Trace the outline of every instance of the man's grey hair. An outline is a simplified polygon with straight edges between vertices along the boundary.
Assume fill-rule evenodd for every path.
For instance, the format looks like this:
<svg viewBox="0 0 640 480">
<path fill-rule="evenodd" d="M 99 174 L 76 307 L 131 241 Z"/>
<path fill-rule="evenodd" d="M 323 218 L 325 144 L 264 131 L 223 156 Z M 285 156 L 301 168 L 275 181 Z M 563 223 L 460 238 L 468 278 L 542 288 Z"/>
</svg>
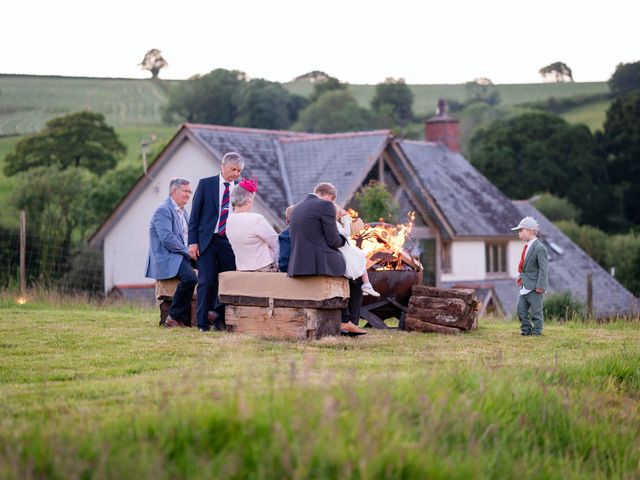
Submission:
<svg viewBox="0 0 640 480">
<path fill-rule="evenodd" d="M 169 190 L 169 194 L 172 194 L 175 189 L 180 187 L 184 185 L 188 185 L 191 183 L 189 180 L 182 178 L 177 177 L 171 179 L 170 182 Z"/>
<path fill-rule="evenodd" d="M 243 157 L 239 154 L 235 152 L 228 152 L 223 156 L 222 161 L 223 164 L 231 164 L 240 165 L 242 169 L 244 166 L 244 161 Z"/>
<path fill-rule="evenodd" d="M 236 187 L 233 191 L 230 196 L 230 201 L 233 208 L 241 207 L 247 204 L 251 200 L 253 199 L 255 194 L 252 192 L 250 192 L 240 186 L 236 186 Z"/>
</svg>

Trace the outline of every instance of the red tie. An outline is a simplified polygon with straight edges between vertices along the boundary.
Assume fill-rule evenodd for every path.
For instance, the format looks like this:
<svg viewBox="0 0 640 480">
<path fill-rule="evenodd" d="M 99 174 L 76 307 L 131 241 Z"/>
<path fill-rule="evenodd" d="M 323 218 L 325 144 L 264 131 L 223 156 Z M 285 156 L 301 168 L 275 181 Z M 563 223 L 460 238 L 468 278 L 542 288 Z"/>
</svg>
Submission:
<svg viewBox="0 0 640 480">
<path fill-rule="evenodd" d="M 522 252 L 520 261 L 518 267 L 518 272 L 521 273 L 522 273 L 525 258 L 528 245 L 529 244 L 525 244 Z"/>
</svg>

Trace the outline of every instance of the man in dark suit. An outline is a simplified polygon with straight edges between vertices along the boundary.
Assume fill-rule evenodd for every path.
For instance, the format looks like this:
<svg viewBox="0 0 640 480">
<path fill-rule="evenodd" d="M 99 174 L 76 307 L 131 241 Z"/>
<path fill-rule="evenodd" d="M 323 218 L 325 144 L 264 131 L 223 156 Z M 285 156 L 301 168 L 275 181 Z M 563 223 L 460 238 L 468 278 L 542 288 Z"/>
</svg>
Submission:
<svg viewBox="0 0 640 480">
<path fill-rule="evenodd" d="M 324 275 L 342 277 L 345 273 L 345 260 L 338 249 L 345 244 L 346 240 L 338 231 L 336 223 L 336 210 L 334 204 L 337 194 L 335 187 L 329 183 L 320 183 L 315 187 L 314 192 L 297 204 L 291 213 L 289 224 L 289 228 L 291 243 L 291 253 L 287 272 L 290 277 L 309 275 Z M 341 333 L 345 335 L 359 335 L 367 333 L 358 327 L 362 299 L 361 280 L 350 281 L 350 295 L 348 308 L 344 309 L 342 317 Z"/>
<path fill-rule="evenodd" d="M 149 249 L 145 277 L 163 280 L 178 277 L 180 282 L 173 296 L 169 314 L 162 325 L 169 328 L 183 327 L 185 323 L 190 323 L 189 315 L 193 293 L 197 279 L 192 267 L 187 248 L 188 230 L 188 215 L 184 208 L 192 193 L 190 183 L 187 179 L 175 178 L 170 181 L 170 196 L 160 204 L 154 213 L 150 223 L 149 232 Z"/>
<path fill-rule="evenodd" d="M 194 195 L 188 233 L 189 254 L 193 259 L 197 259 L 198 271 L 197 302 L 197 318 L 198 328 L 202 331 L 208 331 L 212 327 L 209 318 L 210 311 L 215 330 L 224 330 L 224 305 L 218 302 L 218 273 L 236 269 L 234 254 L 226 235 L 226 223 L 230 210 L 230 194 L 235 188 L 244 166 L 244 159 L 236 152 L 229 152 L 223 156 L 220 174 L 200 180 Z"/>
</svg>

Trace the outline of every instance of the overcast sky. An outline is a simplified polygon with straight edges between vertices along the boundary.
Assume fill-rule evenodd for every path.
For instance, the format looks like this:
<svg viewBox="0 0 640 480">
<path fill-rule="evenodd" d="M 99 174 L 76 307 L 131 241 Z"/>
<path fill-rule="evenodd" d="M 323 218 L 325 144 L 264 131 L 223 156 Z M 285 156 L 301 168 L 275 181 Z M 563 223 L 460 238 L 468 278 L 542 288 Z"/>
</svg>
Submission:
<svg viewBox="0 0 640 480">
<path fill-rule="evenodd" d="M 16 0 L 3 2 L 0 12 L 0 72 L 48 75 L 148 78 L 138 65 L 149 48 L 159 48 L 169 64 L 160 77 L 182 79 L 217 68 L 239 69 L 251 76 L 284 82 L 312 70 L 321 70 L 352 84 L 377 83 L 388 77 L 403 77 L 411 84 L 462 83 L 478 77 L 488 77 L 496 83 L 540 83 L 539 68 L 555 61 L 563 61 L 573 69 L 575 81 L 607 81 L 618 63 L 640 61 L 640 44 L 637 23 L 640 16 L 640 3 L 636 0 L 581 1 L 571 0 L 450 0 L 432 1 L 384 0 L 345 0 L 179 1 L 149 0 L 69 1 Z"/>
</svg>

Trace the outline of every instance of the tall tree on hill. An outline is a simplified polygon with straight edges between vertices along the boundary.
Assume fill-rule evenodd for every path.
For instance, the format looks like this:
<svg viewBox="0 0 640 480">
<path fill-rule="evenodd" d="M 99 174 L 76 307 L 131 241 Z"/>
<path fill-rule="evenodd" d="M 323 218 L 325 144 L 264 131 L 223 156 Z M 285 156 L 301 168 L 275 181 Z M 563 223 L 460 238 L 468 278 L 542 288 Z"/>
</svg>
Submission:
<svg viewBox="0 0 640 480">
<path fill-rule="evenodd" d="M 544 78 L 551 76 L 554 78 L 557 83 L 570 82 L 574 82 L 572 71 L 565 63 L 561 62 L 556 62 L 541 68 L 538 73 Z"/>
<path fill-rule="evenodd" d="M 160 50 L 154 48 L 149 50 L 145 55 L 142 62 L 139 64 L 143 70 L 147 70 L 151 72 L 153 80 L 154 79 L 158 78 L 159 73 L 162 68 L 166 68 L 168 65 L 168 63 L 163 57 Z"/>
<path fill-rule="evenodd" d="M 126 152 L 126 147 L 120 140 L 112 127 L 107 124 L 102 114 L 84 111 L 55 118 L 47 122 L 45 129 L 18 142 L 14 150 L 5 157 L 4 174 L 9 176 L 38 167 L 49 166 L 56 166 L 61 170 L 73 167 L 78 168 L 82 167 L 98 175 L 102 174 L 115 167 L 118 161 Z"/>
<path fill-rule="evenodd" d="M 640 61 L 638 62 L 624 64 L 622 63 L 617 66 L 615 71 L 612 76 L 608 81 L 609 87 L 614 96 L 621 96 L 634 91 L 640 91 Z"/>
<path fill-rule="evenodd" d="M 609 158 L 608 166 L 612 181 L 621 189 L 623 197 L 623 209 L 626 216 L 633 224 L 640 225 L 640 92 L 635 92 L 619 98 L 614 101 L 607 112 L 603 135 L 604 145 Z"/>
<path fill-rule="evenodd" d="M 537 111 L 497 121 L 488 127 L 481 129 L 472 137 L 469 148 L 471 162 L 501 190 L 509 197 L 517 199 L 528 198 L 538 192 L 545 191 L 564 198 L 581 208 L 581 222 L 608 229 L 613 216 L 619 213 L 609 184 L 607 167 L 595 138 L 585 125 L 571 125 L 558 116 Z"/>
<path fill-rule="evenodd" d="M 374 112 L 378 114 L 384 113 L 391 114 L 393 122 L 398 125 L 404 126 L 413 119 L 413 115 L 412 106 L 414 98 L 412 91 L 406 84 L 403 78 L 396 79 L 392 78 L 387 78 L 384 82 L 376 85 L 374 96 L 371 102 L 371 107 Z"/>
</svg>

